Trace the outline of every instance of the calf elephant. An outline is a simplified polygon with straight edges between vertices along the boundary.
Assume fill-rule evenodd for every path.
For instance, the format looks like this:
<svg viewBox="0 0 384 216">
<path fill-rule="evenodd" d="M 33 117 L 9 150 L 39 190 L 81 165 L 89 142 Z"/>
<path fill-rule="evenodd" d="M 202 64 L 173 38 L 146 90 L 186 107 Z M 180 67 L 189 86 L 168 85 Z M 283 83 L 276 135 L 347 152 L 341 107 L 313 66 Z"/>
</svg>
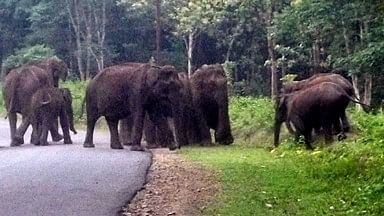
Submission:
<svg viewBox="0 0 384 216">
<path fill-rule="evenodd" d="M 287 122 L 295 127 L 296 131 L 299 135 L 304 135 L 306 147 L 309 149 L 313 149 L 311 143 L 312 139 L 311 136 L 313 128 L 323 128 L 325 134 L 326 142 L 332 141 L 332 126 L 336 127 L 336 131 L 343 131 L 340 127 L 340 117 L 344 115 L 346 109 L 350 100 L 351 101 L 364 105 L 350 96 L 345 90 L 335 83 L 328 82 L 324 82 L 291 94 L 286 94 L 281 97 L 275 111 L 274 136 L 274 142 L 275 146 L 279 145 L 280 126 L 284 121 Z"/>
<path fill-rule="evenodd" d="M 84 143 L 84 147 L 94 147 L 93 138 L 93 134 L 96 121 L 99 117 L 104 116 L 107 121 L 111 136 L 111 149 L 122 149 L 123 147 L 119 139 L 118 130 L 118 121 L 131 115 L 133 120 L 132 145 L 130 150 L 140 151 L 144 149 L 141 146 L 141 141 L 143 130 L 145 113 L 148 113 L 151 120 L 157 125 L 161 125 L 162 110 L 158 106 L 164 104 L 171 109 L 175 119 L 180 119 L 180 110 L 178 109 L 177 102 L 180 98 L 179 91 L 181 84 L 174 67 L 170 66 L 154 67 L 148 64 L 143 64 L 137 67 L 126 64 L 108 67 L 100 72 L 88 85 L 85 98 L 87 115 L 87 131 Z M 169 147 L 172 151 L 177 147 L 176 143 L 170 143 Z M 176 120 L 176 124 L 180 124 L 180 120 Z"/>
<path fill-rule="evenodd" d="M 58 86 L 59 79 L 65 80 L 67 75 L 68 70 L 64 62 L 56 58 L 50 58 L 13 69 L 4 77 L 2 90 L 10 126 L 11 140 L 11 146 L 17 146 L 23 144 L 24 142 L 23 136 L 30 123 L 29 114 L 31 100 L 32 96 L 38 89 L 50 87 Z M 57 128 L 54 124 L 51 128 L 52 139 L 56 141 L 63 139 L 57 132 Z M 16 131 L 17 119 L 17 113 L 22 114 L 22 122 Z"/>
<path fill-rule="evenodd" d="M 72 102 L 72 98 L 71 94 L 69 90 L 65 88 L 60 89 L 51 87 L 37 90 L 34 94 L 31 101 L 31 109 L 30 116 L 33 129 L 32 138 L 32 143 L 36 145 L 48 145 L 47 138 L 49 128 L 52 126 L 58 117 L 60 118 L 60 123 L 62 128 L 64 139 L 64 144 L 73 144 L 69 133 L 69 129 L 76 134 L 77 133 L 74 127 L 73 115 Z"/>
<path fill-rule="evenodd" d="M 205 65 L 194 72 L 190 79 L 193 101 L 195 112 L 202 143 L 211 143 L 210 128 L 215 130 L 215 142 L 222 144 L 231 144 L 234 140 L 231 131 L 228 110 L 228 104 L 227 81 L 223 67 L 218 64 L 213 65 Z"/>
</svg>

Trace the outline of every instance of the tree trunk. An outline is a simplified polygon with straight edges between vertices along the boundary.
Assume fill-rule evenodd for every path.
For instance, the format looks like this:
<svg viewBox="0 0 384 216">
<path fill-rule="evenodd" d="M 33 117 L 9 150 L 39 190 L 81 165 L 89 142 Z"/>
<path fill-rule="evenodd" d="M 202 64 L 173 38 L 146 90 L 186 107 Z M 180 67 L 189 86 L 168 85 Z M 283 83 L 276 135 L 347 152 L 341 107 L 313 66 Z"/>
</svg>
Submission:
<svg viewBox="0 0 384 216">
<path fill-rule="evenodd" d="M 156 0 L 156 62 L 159 66 L 160 65 L 160 61 L 161 43 L 161 0 Z"/>
<path fill-rule="evenodd" d="M 371 103 L 372 93 L 372 75 L 368 73 L 365 73 L 364 76 L 365 80 L 364 89 L 364 103 L 368 105 L 372 104 Z M 365 21 L 363 23 L 363 33 L 368 37 L 369 29 L 368 23 L 369 22 Z M 369 38 L 364 38 L 367 41 L 369 41 Z M 361 36 L 363 40 L 363 34 L 362 36 Z"/>
<path fill-rule="evenodd" d="M 81 38 L 80 27 L 80 19 L 79 8 L 79 4 L 78 0 L 74 0 L 72 6 L 69 0 L 66 0 L 66 6 L 70 21 L 74 30 L 76 41 L 77 52 L 75 55 L 77 60 L 77 64 L 80 77 L 81 80 L 85 80 L 85 77 L 83 69 L 82 50 Z M 72 12 L 72 7 L 73 5 L 73 11 Z"/>
<path fill-rule="evenodd" d="M 273 34 L 274 34 L 272 30 L 273 11 L 272 4 L 271 0 L 268 0 L 266 10 L 264 15 L 264 19 L 267 32 L 267 37 L 268 51 L 271 67 L 271 97 L 274 98 L 278 95 L 278 83 L 277 67 L 276 58 L 274 52 L 274 48 L 276 44 L 275 38 Z"/>
<path fill-rule="evenodd" d="M 314 73 L 318 73 L 319 72 L 320 62 L 321 61 L 320 58 L 320 43 L 318 38 L 316 36 L 316 38 L 313 42 L 312 48 L 313 50 L 313 63 Z"/>
<path fill-rule="evenodd" d="M 342 21 L 343 29 L 343 34 L 345 46 L 347 56 L 349 56 L 351 54 L 350 41 L 348 36 L 347 29 L 345 25 L 344 21 Z M 354 90 L 355 96 L 360 99 L 360 94 L 358 86 L 358 79 L 357 75 L 353 74 L 352 77 L 352 83 Z M 356 109 L 361 112 L 362 108 L 360 104 L 356 104 Z"/>
<path fill-rule="evenodd" d="M 194 32 L 190 32 L 188 35 L 188 45 L 187 49 L 188 55 L 188 77 L 191 77 L 192 73 L 192 60 L 194 59 L 192 59 L 194 40 Z"/>
<path fill-rule="evenodd" d="M 372 93 L 372 75 L 367 73 L 363 76 L 365 76 L 364 93 L 364 103 L 368 105 L 371 105 Z"/>
<path fill-rule="evenodd" d="M 95 7 L 91 7 L 92 13 L 93 14 L 94 26 L 97 42 L 97 47 L 93 48 L 91 46 L 91 52 L 95 59 L 98 67 L 98 71 L 100 71 L 104 69 L 105 53 L 104 54 L 105 44 L 105 35 L 106 37 L 105 29 L 107 20 L 106 17 L 106 0 L 102 0 L 101 10 L 99 10 L 101 14 L 98 14 L 96 9 Z"/>
</svg>

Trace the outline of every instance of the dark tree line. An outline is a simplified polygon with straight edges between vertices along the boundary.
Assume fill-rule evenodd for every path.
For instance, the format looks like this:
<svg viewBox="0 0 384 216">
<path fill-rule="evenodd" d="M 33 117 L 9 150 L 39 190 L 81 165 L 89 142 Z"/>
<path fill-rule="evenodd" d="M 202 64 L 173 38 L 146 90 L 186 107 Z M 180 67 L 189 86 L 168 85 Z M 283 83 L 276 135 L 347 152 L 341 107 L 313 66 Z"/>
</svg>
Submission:
<svg viewBox="0 0 384 216">
<path fill-rule="evenodd" d="M 381 102 L 384 64 L 384 4 L 378 0 L 361 1 L 311 0 L 214 0 L 210 1 L 204 0 L 137 1 L 129 0 L 0 0 L 0 61 L 4 68 L 46 55 L 55 55 L 65 60 L 70 67 L 72 77 L 84 80 L 91 77 L 104 67 L 128 61 L 145 62 L 154 60 L 161 64 L 172 64 L 182 70 L 192 72 L 203 64 L 224 63 L 232 82 L 232 89 L 236 94 L 269 95 L 277 95 L 281 84 L 281 78 L 288 74 L 295 74 L 300 78 L 305 78 L 316 72 L 334 69 L 351 78 L 356 92 L 366 103 Z"/>
</svg>

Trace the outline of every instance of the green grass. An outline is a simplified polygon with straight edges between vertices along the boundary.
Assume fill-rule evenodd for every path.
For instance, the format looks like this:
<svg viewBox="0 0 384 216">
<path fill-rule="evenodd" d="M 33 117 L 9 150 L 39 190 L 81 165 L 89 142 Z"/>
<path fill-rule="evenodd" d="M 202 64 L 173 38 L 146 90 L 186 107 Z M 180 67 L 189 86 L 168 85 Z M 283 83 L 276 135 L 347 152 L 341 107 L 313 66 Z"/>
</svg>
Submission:
<svg viewBox="0 0 384 216">
<path fill-rule="evenodd" d="M 234 134 L 237 142 L 232 146 L 200 147 L 189 147 L 182 150 L 181 155 L 190 160 L 200 163 L 209 168 L 218 172 L 218 180 L 222 185 L 222 191 L 218 196 L 215 203 L 205 211 L 203 215 L 382 215 L 384 208 L 384 114 L 375 115 L 352 112 L 351 116 L 355 129 L 359 134 L 341 143 L 335 143 L 331 146 L 319 145 L 315 151 L 305 151 L 303 145 L 294 143 L 288 137 L 284 140 L 280 147 L 272 151 L 268 150 L 271 145 L 272 103 L 265 99 L 241 98 L 234 98 L 231 102 L 230 109 Z"/>
</svg>

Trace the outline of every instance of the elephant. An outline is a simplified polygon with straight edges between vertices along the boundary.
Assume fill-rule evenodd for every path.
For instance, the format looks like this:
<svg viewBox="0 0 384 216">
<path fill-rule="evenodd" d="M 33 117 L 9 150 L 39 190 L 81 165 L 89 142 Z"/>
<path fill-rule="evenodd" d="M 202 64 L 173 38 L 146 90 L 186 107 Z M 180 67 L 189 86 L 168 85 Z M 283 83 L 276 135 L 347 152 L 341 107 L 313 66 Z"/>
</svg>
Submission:
<svg viewBox="0 0 384 216">
<path fill-rule="evenodd" d="M 40 61 L 32 63 L 10 70 L 3 80 L 3 95 L 9 121 L 11 138 L 11 146 L 18 146 L 24 143 L 23 136 L 30 123 L 29 116 L 30 105 L 32 96 L 38 89 L 57 86 L 60 78 L 65 81 L 68 71 L 66 64 L 61 60 L 57 58 L 49 58 Z M 54 123 L 50 129 L 53 141 L 57 141 L 62 139 L 62 137 L 57 131 L 57 127 Z M 16 131 L 17 119 L 17 113 L 22 114 L 22 122 Z"/>
<path fill-rule="evenodd" d="M 353 86 L 347 79 L 340 75 L 335 73 L 318 73 L 307 79 L 299 81 L 294 81 L 290 83 L 284 85 L 282 91 L 283 94 L 288 94 L 308 88 L 323 82 L 330 82 L 338 85 L 350 96 L 356 100 L 358 100 L 355 95 Z M 348 120 L 345 112 L 340 116 L 342 123 L 344 132 L 349 132 L 350 128 L 350 124 Z M 292 129 L 290 127 L 288 123 L 287 126 L 288 130 L 292 133 Z"/>
<path fill-rule="evenodd" d="M 136 151 L 143 151 L 141 144 L 145 114 L 147 113 L 152 121 L 164 131 L 161 123 L 163 114 L 162 112 L 170 110 L 176 120 L 175 123 L 177 126 L 181 124 L 180 117 L 181 112 L 178 108 L 177 103 L 180 97 L 179 90 L 181 87 L 181 83 L 177 75 L 176 69 L 172 66 L 166 66 L 158 67 L 147 64 L 138 65 L 137 67 L 132 67 L 132 64 L 123 64 L 106 68 L 95 76 L 90 82 L 87 88 L 85 98 L 87 117 L 87 128 L 86 137 L 83 146 L 87 148 L 95 146 L 93 142 L 93 135 L 95 124 L 99 117 L 104 116 L 107 122 L 110 132 L 111 138 L 110 147 L 113 149 L 124 149 L 119 139 L 118 128 L 118 121 L 131 115 L 133 124 L 132 127 L 132 143 L 131 150 Z M 169 144 L 170 150 L 175 150 L 178 146 L 178 140 Z M 181 130 L 176 130 L 177 135 Z M 169 109 L 162 109 L 166 107 Z"/>
<path fill-rule="evenodd" d="M 344 132 L 340 124 L 340 117 L 343 116 L 348 105 L 349 101 L 367 106 L 366 105 L 352 98 L 343 88 L 336 84 L 331 82 L 322 82 L 318 84 L 290 94 L 281 95 L 278 101 L 278 106 L 276 106 L 274 129 L 274 143 L 276 147 L 279 145 L 280 127 L 283 122 L 287 122 L 294 126 L 298 135 L 304 135 L 305 143 L 307 149 L 313 149 L 311 144 L 312 140 L 312 129 L 323 127 L 326 142 L 328 143 L 332 141 L 332 125 L 337 131 Z"/>
<path fill-rule="evenodd" d="M 175 142 L 175 138 L 171 129 L 167 116 L 161 116 L 164 114 L 160 114 L 159 118 L 162 118 L 159 122 L 163 131 L 160 130 L 158 125 L 157 127 L 154 122 L 150 120 L 149 115 L 146 113 L 144 121 L 143 133 L 144 137 L 143 138 L 146 142 L 148 148 L 152 148 L 167 147 L 169 143 Z M 119 129 L 120 140 L 122 144 L 127 146 L 132 145 L 132 132 L 133 126 L 132 121 L 132 117 L 131 115 L 119 121 L 120 126 Z"/>
<path fill-rule="evenodd" d="M 231 144 L 234 140 L 231 131 L 228 109 L 228 100 L 227 79 L 223 67 L 219 64 L 212 65 L 204 65 L 195 71 L 190 78 L 193 106 L 195 110 L 195 118 L 198 122 L 197 126 L 199 130 L 199 134 L 201 138 L 201 143 L 211 143 L 210 129 L 215 130 L 215 142 L 222 144 Z"/>
<path fill-rule="evenodd" d="M 33 130 L 32 135 L 32 144 L 39 145 L 48 145 L 47 138 L 49 128 L 52 126 L 58 117 L 60 118 L 60 123 L 62 128 L 64 139 L 64 144 L 72 144 L 72 142 L 69 131 L 70 129 L 74 134 L 78 134 L 74 126 L 73 116 L 72 101 L 72 97 L 70 91 L 66 88 L 61 88 L 49 87 L 40 89 L 35 92 L 32 97 L 31 104 L 30 117 Z"/>
<path fill-rule="evenodd" d="M 181 141 L 180 145 L 186 145 L 201 142 L 201 137 L 199 133 L 198 123 L 195 114 L 195 109 L 192 102 L 192 95 L 190 83 L 187 73 L 178 73 L 178 76 L 182 84 L 182 86 L 179 91 L 181 95 L 181 97 L 178 104 L 179 108 L 182 112 L 181 114 L 182 122 L 179 129 L 181 131 L 179 140 Z M 162 134 L 153 122 L 149 118 L 145 123 L 145 127 L 144 131 L 146 140 L 150 146 L 159 147 L 164 147 L 166 143 L 170 142 L 174 137 L 171 129 L 174 128 L 174 124 L 166 119 L 172 117 L 172 113 L 168 113 L 164 118 L 163 124 L 165 124 L 166 132 Z"/>
</svg>

